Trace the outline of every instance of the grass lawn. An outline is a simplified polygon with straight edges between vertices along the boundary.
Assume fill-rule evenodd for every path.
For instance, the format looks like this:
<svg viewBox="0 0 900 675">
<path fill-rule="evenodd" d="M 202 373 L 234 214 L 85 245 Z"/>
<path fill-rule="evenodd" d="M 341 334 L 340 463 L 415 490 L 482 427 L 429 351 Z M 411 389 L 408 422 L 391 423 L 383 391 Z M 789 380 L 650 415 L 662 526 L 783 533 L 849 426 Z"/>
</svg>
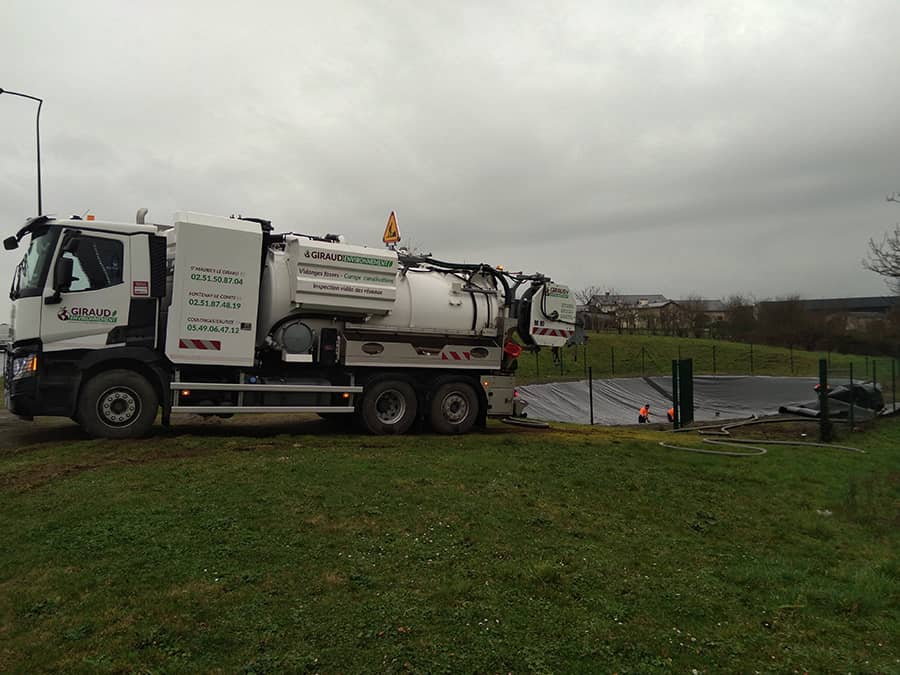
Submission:
<svg viewBox="0 0 900 675">
<path fill-rule="evenodd" d="M 466 437 L 413 436 L 393 438 L 342 435 L 315 423 L 274 426 L 264 433 L 238 420 L 144 441 L 121 442 L 70 440 L 0 451 L 0 671 L 194 672 L 201 671 L 635 672 L 900 671 L 900 527 L 900 419 L 887 419 L 845 441 L 866 449 L 866 454 L 807 448 L 773 448 L 763 457 L 735 459 L 681 453 L 658 447 L 662 431 L 561 426 L 545 432 L 496 425 Z M 766 433 L 799 438 L 796 427 Z"/>
</svg>

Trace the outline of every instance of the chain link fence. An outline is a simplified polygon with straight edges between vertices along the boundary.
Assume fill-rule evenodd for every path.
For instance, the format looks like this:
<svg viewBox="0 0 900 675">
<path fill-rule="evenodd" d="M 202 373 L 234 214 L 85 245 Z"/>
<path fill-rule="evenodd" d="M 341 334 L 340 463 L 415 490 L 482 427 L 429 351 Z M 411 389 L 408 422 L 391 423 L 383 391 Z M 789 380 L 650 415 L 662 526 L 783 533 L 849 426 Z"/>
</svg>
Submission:
<svg viewBox="0 0 900 675">
<path fill-rule="evenodd" d="M 546 349 L 532 353 L 524 352 L 519 359 L 518 378 L 524 383 L 579 380 L 587 378 L 588 368 L 592 369 L 594 380 L 620 377 L 670 376 L 674 359 L 693 359 L 694 375 L 758 375 L 818 377 L 819 359 L 825 359 L 828 364 L 829 379 L 835 381 L 874 382 L 882 389 L 888 410 L 896 410 L 896 384 L 900 364 L 897 359 L 801 350 L 752 344 L 704 342 L 697 344 L 642 344 L 638 341 L 618 341 L 611 345 L 589 340 L 587 344 L 563 348 L 556 352 Z"/>
</svg>

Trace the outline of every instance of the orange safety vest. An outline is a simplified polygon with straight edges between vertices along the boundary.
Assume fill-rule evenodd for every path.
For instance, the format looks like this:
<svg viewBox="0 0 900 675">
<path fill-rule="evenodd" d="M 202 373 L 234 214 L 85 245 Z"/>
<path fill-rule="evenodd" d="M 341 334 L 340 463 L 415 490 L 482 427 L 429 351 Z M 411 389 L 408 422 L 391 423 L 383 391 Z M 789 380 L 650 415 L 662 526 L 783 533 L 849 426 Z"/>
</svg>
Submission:
<svg viewBox="0 0 900 675">
<path fill-rule="evenodd" d="M 668 411 L 668 415 L 674 419 L 675 411 L 674 407 L 670 407 Z"/>
<path fill-rule="evenodd" d="M 639 410 L 639 415 L 644 417 L 648 417 L 649 415 L 649 409 L 645 406 Z"/>
</svg>

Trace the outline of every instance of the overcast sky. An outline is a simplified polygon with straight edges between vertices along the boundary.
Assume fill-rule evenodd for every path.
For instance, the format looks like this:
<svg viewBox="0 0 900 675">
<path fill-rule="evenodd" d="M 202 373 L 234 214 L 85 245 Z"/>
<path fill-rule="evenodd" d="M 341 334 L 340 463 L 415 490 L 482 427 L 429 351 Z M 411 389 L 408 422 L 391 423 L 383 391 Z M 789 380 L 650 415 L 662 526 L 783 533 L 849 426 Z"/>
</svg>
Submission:
<svg viewBox="0 0 900 675">
<path fill-rule="evenodd" d="M 176 209 L 271 218 L 278 230 L 344 233 L 351 242 L 378 245 L 390 210 L 395 210 L 404 241 L 449 260 L 483 261 L 546 274 L 575 288 L 591 285 L 678 298 L 689 294 L 826 297 L 888 294 L 882 278 L 861 268 L 868 238 L 879 238 L 900 219 L 900 204 L 886 203 L 885 195 L 900 188 L 900 4 L 896 0 L 848 2 L 525 2 L 121 2 L 4 0 L 0 20 L 0 86 L 44 98 L 41 121 L 44 211 L 64 216 L 92 212 L 100 219 L 133 221 L 135 209 L 146 205 L 154 222 L 170 222 Z M 33 102 L 0 95 L 0 216 L 9 234 L 36 212 Z M 19 252 L 0 252 L 0 282 L 7 288 Z M 0 301 L 0 318 L 9 314 L 5 295 Z"/>
</svg>

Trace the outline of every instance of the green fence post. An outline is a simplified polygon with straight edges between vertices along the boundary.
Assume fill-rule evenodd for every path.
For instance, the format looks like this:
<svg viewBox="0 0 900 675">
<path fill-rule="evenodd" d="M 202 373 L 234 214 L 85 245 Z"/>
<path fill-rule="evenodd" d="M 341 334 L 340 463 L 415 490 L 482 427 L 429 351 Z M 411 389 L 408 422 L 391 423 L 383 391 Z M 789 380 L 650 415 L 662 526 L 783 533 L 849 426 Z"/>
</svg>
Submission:
<svg viewBox="0 0 900 675">
<path fill-rule="evenodd" d="M 674 415 L 673 428 L 676 429 L 680 428 L 680 412 L 679 389 L 679 361 L 673 359 L 672 364 L 672 388 Z"/>
<path fill-rule="evenodd" d="M 712 366 L 713 374 L 715 375 L 717 371 L 716 362 L 716 345 L 712 345 Z"/>
<path fill-rule="evenodd" d="M 754 373 L 753 354 L 753 343 L 750 343 L 749 348 L 749 359 L 750 373 L 751 377 Z"/>
<path fill-rule="evenodd" d="M 589 389 L 590 415 L 590 423 L 593 427 L 594 423 L 594 409 L 593 398 L 592 375 L 592 368 L 588 368 L 587 373 Z"/>
<path fill-rule="evenodd" d="M 849 417 L 848 419 L 850 431 L 852 432 L 855 424 L 855 394 L 853 370 L 853 364 L 852 361 L 849 365 L 850 402 Z"/>
<path fill-rule="evenodd" d="M 641 349 L 641 367 L 642 377 L 645 376 L 645 348 L 642 344 Z"/>
<path fill-rule="evenodd" d="M 535 354 L 536 368 L 536 379 L 540 379 L 540 364 L 539 351 L 535 351 L 534 354 Z"/>
<path fill-rule="evenodd" d="M 891 364 L 892 368 L 892 412 L 896 412 L 896 360 L 892 360 Z"/>
<path fill-rule="evenodd" d="M 694 422 L 693 369 L 693 359 L 689 358 L 679 361 L 679 399 L 682 410 L 680 421 L 682 425 Z"/>
<path fill-rule="evenodd" d="M 793 347 L 791 344 L 789 348 L 790 350 L 790 369 L 792 376 L 794 373 L 794 364 Z"/>
<path fill-rule="evenodd" d="M 876 368 L 876 361 L 874 358 L 872 361 L 872 381 L 873 389 L 877 389 Z"/>
<path fill-rule="evenodd" d="M 828 442 L 831 440 L 831 432 L 828 408 L 828 367 L 826 359 L 819 359 L 819 399 L 820 425 L 820 442 Z"/>
</svg>

